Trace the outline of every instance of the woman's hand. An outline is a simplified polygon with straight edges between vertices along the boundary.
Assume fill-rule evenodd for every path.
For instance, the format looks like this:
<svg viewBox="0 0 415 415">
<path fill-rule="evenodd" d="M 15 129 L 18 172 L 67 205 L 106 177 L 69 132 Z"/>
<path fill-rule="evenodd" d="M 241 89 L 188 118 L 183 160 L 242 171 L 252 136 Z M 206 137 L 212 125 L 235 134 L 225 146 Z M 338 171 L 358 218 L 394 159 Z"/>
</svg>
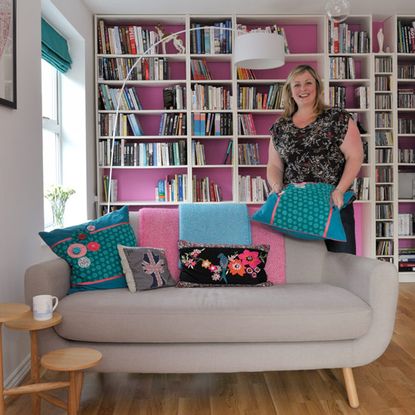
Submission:
<svg viewBox="0 0 415 415">
<path fill-rule="evenodd" d="M 344 194 L 340 189 L 336 188 L 335 188 L 331 194 L 331 198 L 333 203 L 336 207 L 340 209 L 343 206 L 344 202 Z"/>
</svg>

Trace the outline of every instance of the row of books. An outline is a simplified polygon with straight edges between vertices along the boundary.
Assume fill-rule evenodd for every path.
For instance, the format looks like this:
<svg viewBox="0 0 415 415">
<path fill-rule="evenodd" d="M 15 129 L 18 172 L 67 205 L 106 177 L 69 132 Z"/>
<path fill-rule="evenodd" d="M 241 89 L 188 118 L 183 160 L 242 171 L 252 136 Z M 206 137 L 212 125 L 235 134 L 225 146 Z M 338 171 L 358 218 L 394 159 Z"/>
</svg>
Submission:
<svg viewBox="0 0 415 415">
<path fill-rule="evenodd" d="M 392 148 L 382 148 L 378 149 L 375 149 L 375 159 L 376 163 L 392 163 L 393 161 L 393 152 Z"/>
<path fill-rule="evenodd" d="M 119 110 L 142 110 L 142 105 L 136 92 L 135 88 L 129 87 L 125 87 L 122 94 L 120 94 L 122 88 L 111 88 L 105 84 L 99 84 L 98 87 L 101 103 L 100 108 L 107 110 L 116 110 L 119 101 Z"/>
<path fill-rule="evenodd" d="M 175 174 L 173 177 L 167 176 L 163 179 L 159 179 L 155 188 L 155 200 L 158 202 L 181 202 L 187 200 L 187 174 Z"/>
<path fill-rule="evenodd" d="M 354 79 L 356 79 L 355 64 L 353 57 L 330 57 L 329 62 L 329 76 L 331 80 Z"/>
<path fill-rule="evenodd" d="M 375 57 L 375 72 L 380 73 L 391 73 L 393 70 L 393 62 L 392 57 L 388 56 L 384 57 Z"/>
<path fill-rule="evenodd" d="M 193 136 L 215 136 L 232 135 L 232 113 L 200 113 L 196 112 L 192 114 Z"/>
<path fill-rule="evenodd" d="M 328 21 L 329 39 L 329 53 L 368 53 L 370 49 L 370 41 L 368 31 L 354 31 L 349 29 L 349 25 L 346 23 L 340 23 L 331 19 Z"/>
<path fill-rule="evenodd" d="M 208 85 L 204 84 L 195 84 L 192 91 L 192 110 L 231 110 L 231 92 L 229 87 Z"/>
<path fill-rule="evenodd" d="M 255 74 L 253 71 L 253 70 L 247 68 L 237 67 L 237 79 L 240 80 L 255 80 L 256 78 Z"/>
<path fill-rule="evenodd" d="M 375 145 L 378 146 L 393 146 L 393 136 L 392 131 L 376 131 L 375 134 Z"/>
<path fill-rule="evenodd" d="M 110 193 L 110 201 L 113 202 L 117 202 L 118 200 L 118 180 L 113 178 L 112 178 L 110 182 L 108 175 L 104 175 L 102 179 L 103 179 L 103 200 L 104 202 L 108 202 L 108 196 Z"/>
<path fill-rule="evenodd" d="M 330 86 L 329 89 L 329 105 L 332 106 L 341 108 L 345 108 L 346 106 L 346 87 L 342 86 Z"/>
<path fill-rule="evenodd" d="M 397 26 L 397 35 L 398 49 L 398 53 L 415 53 L 415 21 L 408 22 L 404 22 L 398 19 Z"/>
<path fill-rule="evenodd" d="M 375 75 L 375 91 L 391 91 L 390 78 L 390 76 L 388 75 Z"/>
<path fill-rule="evenodd" d="M 399 271 L 404 272 L 411 272 L 415 271 L 415 248 L 409 247 L 407 248 L 400 248 L 399 250 L 399 254 L 398 258 L 399 262 Z"/>
<path fill-rule="evenodd" d="M 415 107 L 415 89 L 411 88 L 407 88 L 403 89 L 402 88 L 398 89 L 398 108 L 405 108 L 414 109 Z"/>
<path fill-rule="evenodd" d="M 229 19 L 226 20 L 207 24 L 203 23 L 191 23 L 190 28 L 190 51 L 194 54 L 228 54 L 232 53 L 232 21 Z M 214 27 L 207 27 L 212 26 Z"/>
<path fill-rule="evenodd" d="M 393 189 L 391 185 L 377 185 L 375 191 L 376 195 L 375 196 L 375 200 L 378 201 L 392 201 L 393 199 Z"/>
<path fill-rule="evenodd" d="M 130 142 L 123 139 L 114 141 L 113 150 L 113 166 L 140 166 L 144 167 L 149 166 L 185 166 L 187 163 L 186 141 L 182 140 L 175 142 L 169 142 L 165 143 L 161 142 L 139 142 Z M 111 163 L 112 140 L 103 140 L 98 142 L 98 164 L 101 166 L 109 166 Z"/>
<path fill-rule="evenodd" d="M 160 120 L 159 131 L 159 136 L 163 135 L 166 136 L 183 136 L 187 134 L 187 113 L 163 113 Z"/>
<path fill-rule="evenodd" d="M 115 136 L 143 136 L 143 130 L 140 122 L 138 118 L 136 118 L 135 114 L 118 114 L 117 123 L 115 130 Z M 116 114 L 99 114 L 99 130 L 101 136 L 112 136 L 114 130 L 114 126 L 116 118 Z"/>
<path fill-rule="evenodd" d="M 240 165 L 260 165 L 260 158 L 259 147 L 258 143 L 242 143 L 238 145 L 238 161 Z"/>
<path fill-rule="evenodd" d="M 175 109 L 179 110 L 186 109 L 186 87 L 178 84 L 171 87 L 167 87 L 163 89 L 163 99 L 164 109 L 167 109 L 171 110 Z"/>
<path fill-rule="evenodd" d="M 398 118 L 398 133 L 401 134 L 415 134 L 415 120 L 411 119 L 403 118 Z"/>
<path fill-rule="evenodd" d="M 375 97 L 375 109 L 388 110 L 392 109 L 392 96 L 389 94 L 376 94 Z"/>
<path fill-rule="evenodd" d="M 167 80 L 170 76 L 169 61 L 167 57 L 142 58 L 138 63 L 136 58 L 113 58 L 101 57 L 98 61 L 98 81 L 113 80 L 122 80 L 126 79 L 131 80 Z"/>
<path fill-rule="evenodd" d="M 376 237 L 393 237 L 393 222 L 376 222 Z"/>
<path fill-rule="evenodd" d="M 398 63 L 398 78 L 401 79 L 414 79 L 415 77 L 415 64 L 409 64 L 405 63 L 405 64 L 400 63 L 399 65 Z"/>
<path fill-rule="evenodd" d="M 273 84 L 269 86 L 269 87 L 267 92 L 260 92 L 257 87 L 253 86 L 252 87 L 242 86 L 238 86 L 238 109 L 283 109 L 282 96 L 283 84 Z"/>
<path fill-rule="evenodd" d="M 401 163 L 415 163 L 415 152 L 413 148 L 399 148 L 398 151 L 398 162 Z"/>
<path fill-rule="evenodd" d="M 256 135 L 256 129 L 253 118 L 252 114 L 238 114 L 238 134 L 241 135 Z"/>
<path fill-rule="evenodd" d="M 392 128 L 392 113 L 390 112 L 379 112 L 375 113 L 375 128 Z"/>
<path fill-rule="evenodd" d="M 129 25 L 117 26 L 119 25 L 109 26 L 103 20 L 99 20 L 98 25 L 98 53 L 103 54 L 142 54 L 148 50 L 150 54 L 155 54 L 159 53 L 159 46 L 152 46 L 161 39 L 158 32 L 141 26 Z"/>
<path fill-rule="evenodd" d="M 192 80 L 210 80 L 212 79 L 207 63 L 205 59 L 192 59 L 190 62 L 191 72 L 191 76 Z"/>
<path fill-rule="evenodd" d="M 381 167 L 379 166 L 375 168 L 375 179 L 376 183 L 392 183 L 393 181 L 393 171 L 392 167 Z"/>
<path fill-rule="evenodd" d="M 380 256 L 387 255 L 393 255 L 393 241 L 389 240 L 378 240 L 376 243 L 376 255 Z"/>
<path fill-rule="evenodd" d="M 268 197 L 270 190 L 266 180 L 260 176 L 252 177 L 249 175 L 238 175 L 239 201 L 244 202 L 264 202 Z"/>
<path fill-rule="evenodd" d="M 399 213 L 398 216 L 398 235 L 401 236 L 410 236 L 414 235 L 414 215 L 411 213 Z"/>
<path fill-rule="evenodd" d="M 219 202 L 223 200 L 222 191 L 219 185 L 214 182 L 208 177 L 200 178 L 200 179 L 193 175 L 193 180 L 192 184 L 193 186 L 192 190 L 193 194 L 193 202 Z"/>
<path fill-rule="evenodd" d="M 391 204 L 376 204 L 375 209 L 376 215 L 376 219 L 390 219 L 390 221 L 393 217 L 393 205 Z"/>
<path fill-rule="evenodd" d="M 197 166 L 201 166 L 206 165 L 205 145 L 199 141 L 192 141 L 192 164 Z M 232 146 L 232 139 L 229 139 L 228 144 L 226 151 L 224 155 L 223 162 L 222 164 L 226 164 L 228 161 L 232 164 L 232 152 L 231 154 Z M 214 163 L 217 164 L 219 163 Z"/>
<path fill-rule="evenodd" d="M 356 177 L 352 185 L 352 189 L 356 195 L 356 199 L 362 201 L 368 201 L 369 199 L 369 177 Z"/>
</svg>

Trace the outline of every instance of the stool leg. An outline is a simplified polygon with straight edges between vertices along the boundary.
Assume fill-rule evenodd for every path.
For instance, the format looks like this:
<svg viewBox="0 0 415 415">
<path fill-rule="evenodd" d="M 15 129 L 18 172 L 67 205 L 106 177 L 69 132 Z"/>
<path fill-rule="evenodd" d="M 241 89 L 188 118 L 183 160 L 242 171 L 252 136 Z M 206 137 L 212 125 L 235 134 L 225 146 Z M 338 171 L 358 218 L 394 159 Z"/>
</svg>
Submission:
<svg viewBox="0 0 415 415">
<path fill-rule="evenodd" d="M 38 349 L 37 334 L 35 330 L 30 331 L 31 349 L 31 381 L 35 384 L 40 382 L 40 371 L 39 362 Z M 35 393 L 31 394 L 32 404 L 32 415 L 40 415 L 41 407 L 41 399 L 39 395 Z"/>
<path fill-rule="evenodd" d="M 70 373 L 69 371 L 70 383 L 68 393 L 68 415 L 77 415 L 77 383 L 77 372 L 75 371 L 71 371 Z"/>
<path fill-rule="evenodd" d="M 3 360 L 2 339 L 2 324 L 0 321 L 0 415 L 4 415 L 5 413 L 4 394 L 3 373 Z"/>
<path fill-rule="evenodd" d="M 80 371 L 76 372 L 76 387 L 77 405 L 77 411 L 79 411 L 83 383 L 83 371 Z"/>
</svg>

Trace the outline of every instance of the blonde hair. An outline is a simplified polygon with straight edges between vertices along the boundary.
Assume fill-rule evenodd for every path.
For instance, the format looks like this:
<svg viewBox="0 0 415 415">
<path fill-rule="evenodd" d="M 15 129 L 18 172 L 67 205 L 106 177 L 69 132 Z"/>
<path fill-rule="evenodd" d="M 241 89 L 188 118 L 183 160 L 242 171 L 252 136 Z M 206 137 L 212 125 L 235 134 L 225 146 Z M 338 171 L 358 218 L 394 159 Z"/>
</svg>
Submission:
<svg viewBox="0 0 415 415">
<path fill-rule="evenodd" d="M 291 83 L 297 75 L 303 74 L 304 72 L 308 72 L 314 79 L 316 83 L 316 96 L 313 109 L 316 115 L 321 114 L 327 107 L 324 102 L 323 97 L 323 85 L 320 77 L 316 71 L 312 67 L 308 65 L 299 65 L 290 72 L 285 83 L 283 88 L 282 97 L 284 105 L 284 109 L 282 117 L 287 118 L 291 118 L 294 113 L 298 110 L 298 107 L 292 96 Z"/>
</svg>

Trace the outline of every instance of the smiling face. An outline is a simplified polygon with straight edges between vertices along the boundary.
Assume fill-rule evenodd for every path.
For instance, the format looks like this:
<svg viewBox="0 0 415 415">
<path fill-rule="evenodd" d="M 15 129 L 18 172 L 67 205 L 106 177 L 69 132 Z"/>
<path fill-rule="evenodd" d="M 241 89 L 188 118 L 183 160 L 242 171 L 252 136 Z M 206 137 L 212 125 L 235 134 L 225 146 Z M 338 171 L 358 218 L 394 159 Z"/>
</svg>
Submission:
<svg viewBox="0 0 415 415">
<path fill-rule="evenodd" d="M 308 71 L 304 71 L 294 77 L 290 83 L 292 97 L 299 108 L 307 106 L 314 107 L 316 101 L 317 95 L 317 90 L 316 81 L 312 75 Z"/>
</svg>

